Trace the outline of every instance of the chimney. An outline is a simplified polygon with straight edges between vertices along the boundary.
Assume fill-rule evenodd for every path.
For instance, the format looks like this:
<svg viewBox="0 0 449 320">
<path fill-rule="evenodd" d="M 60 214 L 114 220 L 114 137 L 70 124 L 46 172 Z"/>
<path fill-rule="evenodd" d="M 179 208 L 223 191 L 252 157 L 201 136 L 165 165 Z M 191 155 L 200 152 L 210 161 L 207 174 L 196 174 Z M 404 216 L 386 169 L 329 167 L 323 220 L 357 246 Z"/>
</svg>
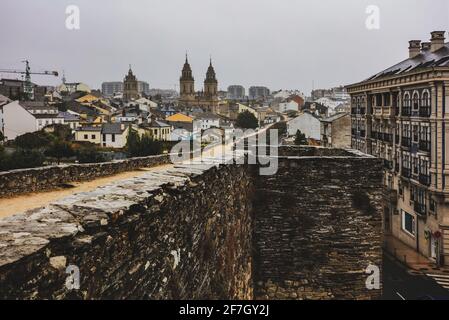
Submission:
<svg viewBox="0 0 449 320">
<path fill-rule="evenodd" d="M 420 54 L 421 50 L 421 41 L 419 40 L 413 40 L 409 41 L 409 58 L 413 58 Z"/>
<path fill-rule="evenodd" d="M 445 36 L 445 31 L 435 31 L 431 33 L 431 52 L 434 52 L 440 49 L 444 46 Z"/>
<path fill-rule="evenodd" d="M 431 42 L 422 42 L 421 45 L 421 52 L 425 52 L 430 50 L 431 48 Z"/>
</svg>

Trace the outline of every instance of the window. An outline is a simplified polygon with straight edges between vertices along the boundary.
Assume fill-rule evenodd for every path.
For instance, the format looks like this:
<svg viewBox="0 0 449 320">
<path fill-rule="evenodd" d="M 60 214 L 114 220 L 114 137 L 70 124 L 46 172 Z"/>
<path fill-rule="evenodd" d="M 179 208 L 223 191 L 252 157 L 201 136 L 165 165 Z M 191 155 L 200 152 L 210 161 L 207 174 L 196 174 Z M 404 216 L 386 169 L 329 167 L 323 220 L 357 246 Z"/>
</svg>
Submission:
<svg viewBox="0 0 449 320">
<path fill-rule="evenodd" d="M 86 140 L 88 140 L 88 135 L 86 133 L 84 136 L 85 141 Z"/>
<path fill-rule="evenodd" d="M 418 110 L 419 108 L 419 96 L 418 92 L 416 92 L 413 94 L 412 103 L 413 110 Z"/>
<path fill-rule="evenodd" d="M 106 141 L 106 134 L 103 134 L 103 141 Z"/>
<path fill-rule="evenodd" d="M 112 142 L 115 142 L 115 133 L 114 135 L 113 133 L 111 138 Z"/>
<path fill-rule="evenodd" d="M 423 92 L 422 99 L 422 106 L 427 107 L 429 107 L 431 103 L 430 100 L 430 95 L 428 90 L 426 90 Z"/>
<path fill-rule="evenodd" d="M 92 134 L 91 137 L 91 139 L 96 139 L 96 135 L 94 134 Z"/>
<path fill-rule="evenodd" d="M 403 210 L 402 211 L 402 228 L 405 232 L 414 237 L 415 235 L 415 217 L 412 215 Z"/>
<path fill-rule="evenodd" d="M 419 136 L 419 127 L 418 125 L 414 125 L 412 126 L 413 138 L 413 142 L 418 142 Z"/>
<path fill-rule="evenodd" d="M 403 104 L 404 107 L 410 107 L 411 104 L 410 95 L 407 91 L 404 95 L 404 99 Z"/>
</svg>

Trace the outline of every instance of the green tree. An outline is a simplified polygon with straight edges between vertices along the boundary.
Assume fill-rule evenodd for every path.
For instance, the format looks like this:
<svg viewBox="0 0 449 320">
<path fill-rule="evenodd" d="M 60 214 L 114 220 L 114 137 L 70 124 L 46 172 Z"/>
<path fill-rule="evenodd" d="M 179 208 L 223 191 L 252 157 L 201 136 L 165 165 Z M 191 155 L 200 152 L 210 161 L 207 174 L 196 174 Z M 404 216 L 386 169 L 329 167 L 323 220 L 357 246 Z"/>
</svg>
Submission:
<svg viewBox="0 0 449 320">
<path fill-rule="evenodd" d="M 137 131 L 133 129 L 130 128 L 127 138 L 126 148 L 129 155 L 133 157 L 137 157 L 141 155 L 141 140 L 139 135 Z"/>
<path fill-rule="evenodd" d="M 51 144 L 49 148 L 45 151 L 45 155 L 49 157 L 56 158 L 59 164 L 62 158 L 69 158 L 73 156 L 75 156 L 75 152 L 72 147 L 70 143 L 63 141 L 57 140 Z"/>
<path fill-rule="evenodd" d="M 305 135 L 299 130 L 298 129 L 295 135 L 295 139 L 294 141 L 295 145 L 308 145 L 308 141 Z"/>
<path fill-rule="evenodd" d="M 164 144 L 160 141 L 153 140 L 153 138 L 152 137 L 148 135 L 144 135 L 141 139 L 141 143 L 143 152 L 145 156 L 150 155 L 157 155 L 162 153 L 163 145 Z"/>
<path fill-rule="evenodd" d="M 258 121 L 256 117 L 252 113 L 248 111 L 244 111 L 244 112 L 238 114 L 236 122 L 236 127 L 240 128 L 249 129 L 254 129 L 258 127 Z"/>
<path fill-rule="evenodd" d="M 38 132 L 27 133 L 22 135 L 15 138 L 14 143 L 15 146 L 22 149 L 38 149 L 47 147 L 52 141 L 52 136 L 51 136 L 47 133 L 43 131 L 36 131 Z"/>
</svg>

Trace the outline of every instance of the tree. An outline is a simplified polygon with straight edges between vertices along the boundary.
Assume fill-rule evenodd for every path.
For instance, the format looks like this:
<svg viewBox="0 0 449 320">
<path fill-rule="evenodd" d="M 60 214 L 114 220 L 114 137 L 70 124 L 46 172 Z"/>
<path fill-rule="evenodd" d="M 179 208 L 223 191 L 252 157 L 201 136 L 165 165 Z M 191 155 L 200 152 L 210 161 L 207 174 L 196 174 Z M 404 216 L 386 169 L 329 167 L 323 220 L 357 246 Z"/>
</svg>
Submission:
<svg viewBox="0 0 449 320">
<path fill-rule="evenodd" d="M 54 142 L 53 142 L 49 148 L 45 151 L 45 155 L 52 157 L 57 159 L 59 165 L 61 159 L 64 158 L 69 158 L 73 156 L 75 156 L 75 152 L 72 147 L 70 143 L 63 141 L 58 140 Z"/>
<path fill-rule="evenodd" d="M 308 141 L 305 135 L 299 130 L 297 130 L 294 141 L 295 145 L 308 145 Z"/>
<path fill-rule="evenodd" d="M 146 135 L 142 136 L 141 141 L 141 148 L 140 146 L 142 156 L 154 155 L 161 154 L 162 152 L 162 144 L 160 141 L 156 141 L 150 136 L 146 134 Z"/>
<path fill-rule="evenodd" d="M 22 135 L 15 138 L 14 143 L 15 146 L 22 149 L 38 149 L 47 147 L 51 142 L 52 140 L 52 135 L 51 137 L 48 133 L 41 131 L 36 131 L 38 132 L 27 133 Z"/>
<path fill-rule="evenodd" d="M 137 131 L 133 129 L 130 128 L 127 138 L 126 148 L 129 155 L 133 157 L 135 157 L 140 156 L 141 152 L 140 147 L 140 137 Z"/>
<path fill-rule="evenodd" d="M 243 111 L 245 112 L 239 113 L 239 114 L 236 121 L 236 127 L 240 128 L 249 129 L 254 129 L 258 127 L 258 121 L 256 117 L 252 113 L 248 111 Z"/>
</svg>

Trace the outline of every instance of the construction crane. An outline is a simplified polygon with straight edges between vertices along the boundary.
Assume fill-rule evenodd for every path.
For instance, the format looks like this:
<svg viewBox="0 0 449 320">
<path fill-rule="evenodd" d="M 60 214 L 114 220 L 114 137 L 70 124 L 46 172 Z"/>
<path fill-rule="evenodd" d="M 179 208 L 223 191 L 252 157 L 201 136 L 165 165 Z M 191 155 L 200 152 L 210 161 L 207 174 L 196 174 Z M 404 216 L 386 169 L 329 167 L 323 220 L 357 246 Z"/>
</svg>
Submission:
<svg viewBox="0 0 449 320">
<path fill-rule="evenodd" d="M 20 70 L 6 69 L 0 69 L 0 73 L 9 73 L 20 74 L 25 75 L 24 88 L 24 94 L 27 99 L 30 100 L 34 99 L 34 90 L 33 85 L 31 81 L 31 75 L 46 75 L 55 76 L 57 77 L 59 75 L 57 71 L 49 71 L 31 72 L 31 71 L 28 60 L 21 61 L 26 64 L 26 66 L 25 71 Z"/>
</svg>

